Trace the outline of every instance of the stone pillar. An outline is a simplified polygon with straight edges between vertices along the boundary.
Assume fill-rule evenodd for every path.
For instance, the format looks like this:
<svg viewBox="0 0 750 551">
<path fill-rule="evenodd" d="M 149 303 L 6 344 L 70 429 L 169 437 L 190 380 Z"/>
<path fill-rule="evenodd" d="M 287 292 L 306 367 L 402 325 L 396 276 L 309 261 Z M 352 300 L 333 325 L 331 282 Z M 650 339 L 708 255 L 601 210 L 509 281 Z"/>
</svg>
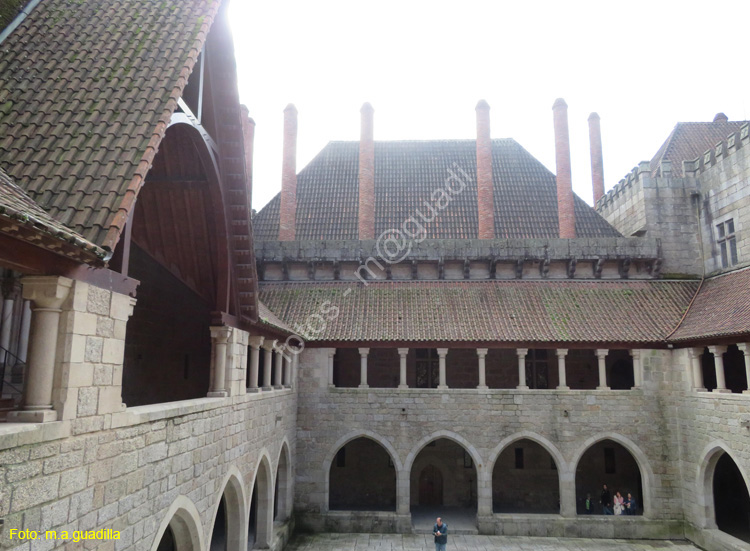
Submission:
<svg viewBox="0 0 750 551">
<path fill-rule="evenodd" d="M 31 313 L 31 301 L 25 300 L 24 302 L 21 323 L 19 340 L 18 353 L 17 355 L 22 362 L 26 363 L 27 357 L 30 331 Z"/>
<path fill-rule="evenodd" d="M 731 393 L 731 390 L 726 388 L 723 355 L 727 351 L 727 346 L 709 346 L 708 349 L 714 356 L 717 387 L 713 392 L 722 393 Z"/>
<path fill-rule="evenodd" d="M 264 369 L 262 390 L 272 390 L 271 376 L 273 356 L 272 355 L 274 347 L 277 341 L 275 340 L 267 340 L 263 343 L 262 347 L 264 351 Z"/>
<path fill-rule="evenodd" d="M 637 349 L 633 349 L 629 351 L 632 358 L 633 365 L 634 383 L 633 389 L 638 389 L 642 388 L 643 384 L 643 367 L 641 350 Z"/>
<path fill-rule="evenodd" d="M 397 496 L 397 515 L 409 515 L 411 518 L 410 509 L 410 473 L 407 471 L 401 471 L 397 473 L 397 486 L 396 490 Z"/>
<path fill-rule="evenodd" d="M 229 394 L 226 389 L 226 371 L 227 349 L 227 343 L 231 333 L 231 328 L 223 326 L 210 327 L 213 344 L 214 366 L 214 374 L 211 391 L 210 390 L 207 397 L 225 397 Z"/>
<path fill-rule="evenodd" d="M 448 352 L 448 348 L 438 348 L 437 350 L 439 357 L 439 380 L 438 389 L 448 389 L 446 378 L 446 356 Z"/>
<path fill-rule="evenodd" d="M 4 349 L 0 351 L 0 363 L 5 362 L 6 351 L 10 351 L 11 332 L 11 328 L 13 317 L 13 312 L 15 301 L 11 298 L 5 298 L 3 302 L 2 315 L 2 319 L 0 322 L 0 348 Z"/>
<path fill-rule="evenodd" d="M 479 380 L 478 389 L 487 389 L 488 387 L 486 384 L 486 356 L 488 353 L 488 348 L 481 348 L 477 349 L 478 361 L 479 376 Z"/>
<path fill-rule="evenodd" d="M 698 392 L 704 392 L 707 390 L 704 385 L 703 378 L 701 359 L 703 348 L 687 348 L 688 354 L 691 365 L 693 385 L 693 389 Z"/>
<path fill-rule="evenodd" d="M 562 468 L 558 472 L 560 479 L 560 516 L 567 518 L 573 518 L 577 516 L 576 498 L 575 469 L 571 473 L 567 468 L 564 473 Z M 598 495 L 592 495 L 592 499 L 598 499 Z"/>
<path fill-rule="evenodd" d="M 400 359 L 400 382 L 398 388 L 401 389 L 408 389 L 407 378 L 407 357 L 409 350 L 408 348 L 397 348 Z"/>
<path fill-rule="evenodd" d="M 480 517 L 492 517 L 492 478 L 491 476 L 492 472 L 485 469 L 480 469 L 478 465 L 475 465 L 477 473 L 477 515 Z"/>
<path fill-rule="evenodd" d="M 367 379 L 367 360 L 369 352 L 369 348 L 359 348 L 359 351 L 361 359 L 361 380 L 359 388 L 368 388 Z"/>
<path fill-rule="evenodd" d="M 746 379 L 748 387 L 747 389 L 743 391 L 743 394 L 750 394 L 750 343 L 738 343 L 737 345 L 739 349 L 744 355 L 744 362 L 746 374 Z"/>
<path fill-rule="evenodd" d="M 526 377 L 525 358 L 529 350 L 525 348 L 515 349 L 518 359 L 518 366 L 519 384 L 516 389 L 525 390 L 530 388 L 527 384 Z"/>
<path fill-rule="evenodd" d="M 568 352 L 568 349 L 557 349 L 556 353 L 558 360 L 558 367 L 559 383 L 557 389 L 560 390 L 568 390 L 569 388 L 566 381 L 566 371 L 565 358 Z"/>
<path fill-rule="evenodd" d="M 258 392 L 259 388 L 259 365 L 260 349 L 264 341 L 264 336 L 249 336 L 250 352 L 249 381 L 247 389 L 250 392 Z"/>
<path fill-rule="evenodd" d="M 284 370 L 283 385 L 287 388 L 291 388 L 292 384 L 291 385 L 292 361 L 292 356 L 291 352 L 287 352 L 284 356 Z"/>
<path fill-rule="evenodd" d="M 608 353 L 608 349 L 597 349 L 596 354 L 598 361 L 599 381 L 599 385 L 596 390 L 610 390 L 610 388 L 607 384 L 606 367 L 606 357 Z M 635 372 L 635 365 L 634 367 L 634 374 Z"/>
<path fill-rule="evenodd" d="M 33 302 L 31 323 L 33 338 L 29 346 L 27 375 L 24 382 L 23 410 L 15 412 L 10 412 L 7 417 L 9 422 L 48 422 L 57 420 L 57 414 L 52 408 L 52 394 L 55 372 L 55 364 L 61 307 L 68 295 L 73 282 L 69 278 L 50 276 L 31 276 L 22 279 L 23 289 L 23 298 Z"/>
<path fill-rule="evenodd" d="M 337 349 L 333 348 L 328 350 L 328 383 L 329 387 L 334 387 L 334 359 Z"/>
<path fill-rule="evenodd" d="M 275 349 L 276 354 L 275 358 L 274 381 L 273 387 L 276 389 L 280 389 L 283 388 L 282 378 L 283 374 L 284 355 L 279 349 Z"/>
</svg>

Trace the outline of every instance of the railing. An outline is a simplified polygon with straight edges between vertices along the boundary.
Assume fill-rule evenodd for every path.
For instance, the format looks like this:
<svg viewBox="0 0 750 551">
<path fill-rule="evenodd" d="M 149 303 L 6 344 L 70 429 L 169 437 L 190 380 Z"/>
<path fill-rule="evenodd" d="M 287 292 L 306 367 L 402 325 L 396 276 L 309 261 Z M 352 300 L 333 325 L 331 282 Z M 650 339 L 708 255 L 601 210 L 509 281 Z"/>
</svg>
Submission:
<svg viewBox="0 0 750 551">
<path fill-rule="evenodd" d="M 7 369 L 15 370 L 19 370 L 23 375 L 26 366 L 25 362 L 5 348 L 0 347 L 0 398 L 4 391 L 4 384 L 11 388 L 13 394 L 18 395 L 22 394 L 22 390 L 14 384 L 22 381 L 5 382 L 5 378 Z"/>
</svg>

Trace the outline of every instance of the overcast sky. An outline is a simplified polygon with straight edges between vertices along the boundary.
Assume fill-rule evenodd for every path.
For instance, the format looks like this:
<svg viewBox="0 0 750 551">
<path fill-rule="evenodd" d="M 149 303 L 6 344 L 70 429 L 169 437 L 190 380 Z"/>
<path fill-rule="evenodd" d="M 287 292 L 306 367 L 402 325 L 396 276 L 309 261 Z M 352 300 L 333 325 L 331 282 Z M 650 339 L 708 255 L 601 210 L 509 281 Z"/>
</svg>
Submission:
<svg viewBox="0 0 750 551">
<path fill-rule="evenodd" d="M 297 169 L 301 170 L 330 140 L 359 140 L 360 105 L 368 100 L 375 108 L 374 139 L 475 139 L 475 105 L 480 98 L 490 102 L 492 138 L 512 137 L 555 173 L 552 103 L 559 96 L 568 102 L 574 189 L 587 203 L 592 201 L 587 117 L 594 110 L 601 116 L 606 190 L 610 188 L 641 160 L 650 159 L 678 121 L 711 121 L 716 112 L 724 111 L 731 120 L 750 119 L 750 72 L 741 53 L 747 47 L 746 25 L 750 15 L 750 0 L 726 0 L 720 3 L 689 1 L 525 1 L 306 1 L 232 0 L 231 6 L 241 99 L 256 122 L 253 207 L 259 210 L 280 190 L 283 108 L 293 102 L 299 110 Z"/>
</svg>

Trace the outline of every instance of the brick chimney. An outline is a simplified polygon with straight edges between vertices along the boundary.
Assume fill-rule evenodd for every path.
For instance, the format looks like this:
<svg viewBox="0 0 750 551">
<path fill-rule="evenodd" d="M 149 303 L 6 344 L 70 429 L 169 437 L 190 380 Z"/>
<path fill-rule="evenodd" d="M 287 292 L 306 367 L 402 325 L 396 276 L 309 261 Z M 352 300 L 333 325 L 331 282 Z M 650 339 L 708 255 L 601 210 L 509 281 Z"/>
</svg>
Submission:
<svg viewBox="0 0 750 551">
<path fill-rule="evenodd" d="M 249 208 L 252 208 L 252 176 L 253 156 L 254 136 L 255 122 L 249 115 L 249 110 L 245 105 L 241 105 L 241 117 L 243 136 L 245 157 L 246 175 L 246 185 L 249 202 Z"/>
<path fill-rule="evenodd" d="M 600 118 L 598 114 L 594 112 L 588 117 L 590 140 L 590 149 L 592 176 L 593 194 L 594 206 L 604 194 L 603 161 L 600 122 Z"/>
<path fill-rule="evenodd" d="M 375 239 L 375 225 L 374 221 L 375 215 L 374 170 L 373 107 L 368 103 L 364 103 L 361 109 L 361 133 L 359 153 L 359 213 L 358 218 L 359 240 Z"/>
<path fill-rule="evenodd" d="M 289 104 L 284 111 L 283 161 L 282 168 L 282 181 L 279 236 L 279 241 L 293 241 L 296 237 L 296 189 L 297 185 L 296 166 L 297 113 L 297 109 L 293 104 Z"/>
<path fill-rule="evenodd" d="M 492 148 L 489 113 L 490 107 L 485 100 L 480 100 L 476 106 L 477 128 L 476 151 L 477 158 L 478 216 L 478 239 L 495 239 L 492 158 Z"/>
<path fill-rule="evenodd" d="M 556 166 L 556 174 L 558 205 L 559 238 L 575 238 L 575 223 L 574 200 L 572 188 L 572 183 L 569 138 L 567 112 L 567 105 L 562 98 L 558 98 L 553 105 L 554 126 L 555 132 Z"/>
<path fill-rule="evenodd" d="M 713 122 L 728 122 L 728 119 L 727 115 L 722 112 L 720 112 L 715 115 Z"/>
</svg>

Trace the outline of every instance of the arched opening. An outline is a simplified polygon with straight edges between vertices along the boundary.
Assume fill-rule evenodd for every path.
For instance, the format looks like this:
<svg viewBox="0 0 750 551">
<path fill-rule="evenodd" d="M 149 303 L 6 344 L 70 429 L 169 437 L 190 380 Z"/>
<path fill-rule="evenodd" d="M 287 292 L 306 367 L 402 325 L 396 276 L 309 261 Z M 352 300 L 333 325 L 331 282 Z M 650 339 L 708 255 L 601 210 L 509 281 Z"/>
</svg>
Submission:
<svg viewBox="0 0 750 551">
<path fill-rule="evenodd" d="M 277 470 L 274 501 L 274 521 L 281 522 L 285 522 L 289 517 L 291 510 L 290 504 L 291 490 L 290 484 L 291 480 L 289 453 L 286 443 L 284 443 L 280 452 Z"/>
<path fill-rule="evenodd" d="M 615 498 L 618 491 L 625 501 L 631 495 L 631 506 L 618 509 L 618 514 L 629 515 L 641 515 L 643 511 L 643 501 L 642 476 L 637 462 L 631 453 L 622 445 L 612 440 L 603 440 L 589 447 L 578 462 L 576 470 L 576 498 L 578 514 L 615 514 Z M 586 508 L 587 499 L 591 504 L 591 509 Z"/>
<path fill-rule="evenodd" d="M 157 547 L 157 551 L 177 551 L 175 539 L 171 526 L 167 526 Z"/>
<path fill-rule="evenodd" d="M 560 510 L 560 497 L 558 467 L 553 457 L 543 446 L 529 439 L 521 439 L 507 446 L 498 457 L 493 468 L 492 480 L 493 512 L 504 513 L 558 514 Z"/>
<path fill-rule="evenodd" d="M 748 493 L 748 488 L 737 465 L 727 453 L 723 453 L 716 464 L 713 477 L 713 497 L 716 525 L 720 530 L 746 542 L 750 543 L 750 497 Z"/>
<path fill-rule="evenodd" d="M 331 463 L 329 473 L 329 510 L 396 511 L 396 471 L 391 457 L 384 447 L 370 438 L 361 437 L 350 441 L 338 450 Z"/>
<path fill-rule="evenodd" d="M 471 455 L 463 446 L 452 440 L 445 438 L 438 438 L 425 445 L 416 456 L 411 467 L 410 478 L 410 502 L 414 526 L 422 526 L 440 516 L 454 526 L 458 523 L 474 524 L 477 507 L 477 471 Z"/>
<path fill-rule="evenodd" d="M 606 360 L 607 376 L 608 386 L 613 390 L 630 390 L 635 384 L 633 359 L 628 350 L 609 350 Z"/>
<path fill-rule="evenodd" d="M 248 548 L 269 548 L 273 532 L 273 491 L 271 469 L 267 457 L 263 456 L 259 463 L 253 488 L 249 517 L 248 538 Z"/>
<path fill-rule="evenodd" d="M 227 522 L 226 501 L 223 496 L 217 510 L 212 533 L 210 547 L 210 551 L 228 551 L 227 542 L 227 537 L 228 531 Z"/>
<path fill-rule="evenodd" d="M 717 387 L 717 383 L 714 356 L 707 347 L 703 349 L 701 357 L 701 367 L 703 378 L 704 387 L 709 391 L 714 391 Z"/>
<path fill-rule="evenodd" d="M 196 129 L 186 124 L 175 124 L 168 129 L 127 222 L 126 238 L 121 239 L 120 248 L 127 248 L 126 274 L 140 281 L 134 313 L 127 323 L 123 377 L 123 401 L 130 406 L 168 402 L 205 396 L 210 386 L 211 341 L 210 337 L 211 311 L 231 311 L 228 298 L 228 255 L 223 207 L 217 169 L 209 148 L 201 139 Z"/>
<path fill-rule="evenodd" d="M 203 547 L 202 532 L 200 525 L 200 518 L 197 510 L 192 502 L 181 495 L 173 504 L 168 515 L 160 527 L 151 548 L 152 551 L 201 551 Z"/>
</svg>

